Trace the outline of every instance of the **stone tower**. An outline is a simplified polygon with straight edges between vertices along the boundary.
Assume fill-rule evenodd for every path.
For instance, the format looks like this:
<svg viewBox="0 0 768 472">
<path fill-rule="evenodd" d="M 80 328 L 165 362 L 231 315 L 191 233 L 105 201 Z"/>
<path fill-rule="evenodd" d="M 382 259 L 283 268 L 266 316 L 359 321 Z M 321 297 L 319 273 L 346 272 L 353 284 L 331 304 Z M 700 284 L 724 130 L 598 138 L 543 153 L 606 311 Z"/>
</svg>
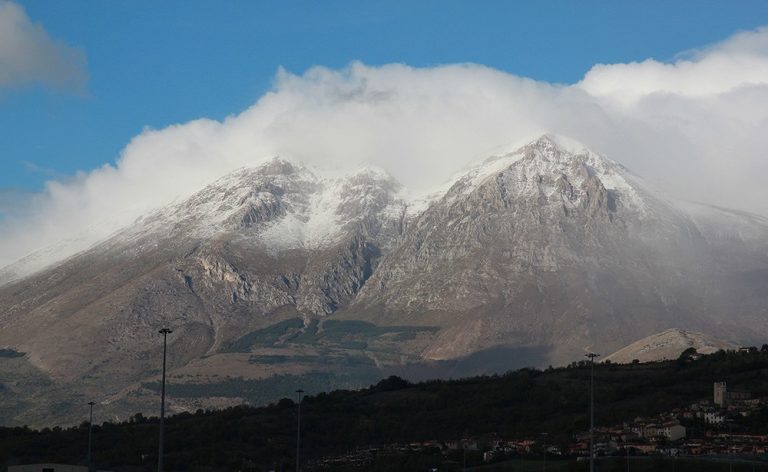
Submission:
<svg viewBox="0 0 768 472">
<path fill-rule="evenodd" d="M 721 407 L 725 407 L 727 402 L 727 393 L 726 382 L 714 382 L 714 403 Z"/>
</svg>

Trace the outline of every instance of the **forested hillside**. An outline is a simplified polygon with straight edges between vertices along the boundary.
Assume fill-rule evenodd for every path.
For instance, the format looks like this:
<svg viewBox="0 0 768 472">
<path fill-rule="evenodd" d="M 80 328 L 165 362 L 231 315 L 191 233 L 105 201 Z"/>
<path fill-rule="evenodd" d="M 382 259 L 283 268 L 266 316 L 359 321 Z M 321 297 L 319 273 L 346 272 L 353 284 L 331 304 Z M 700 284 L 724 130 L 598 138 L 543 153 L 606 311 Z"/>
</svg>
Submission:
<svg viewBox="0 0 768 472">
<path fill-rule="evenodd" d="M 567 367 L 547 370 L 524 369 L 497 376 L 412 384 L 393 376 L 361 391 L 337 391 L 306 397 L 302 403 L 302 457 L 309 460 L 373 444 L 404 443 L 431 439 L 448 440 L 494 434 L 505 438 L 530 437 L 547 431 L 552 444 L 567 443 L 575 433 L 588 428 L 589 364 L 580 362 Z M 219 411 L 201 411 L 176 415 L 166 420 L 166 467 L 170 470 L 280 470 L 290 468 L 295 461 L 296 402 L 287 398 L 265 407 L 242 406 Z M 712 382 L 726 380 L 728 385 L 751 390 L 757 396 L 768 395 L 768 352 L 754 350 L 750 352 L 720 352 L 694 360 L 684 356 L 676 361 L 627 365 L 597 364 L 595 370 L 596 423 L 609 425 L 643 415 L 650 415 L 712 396 Z M 114 470 L 151 470 L 157 461 L 158 418 L 137 414 L 128 422 L 117 424 L 98 422 L 98 404 L 94 411 L 94 455 L 97 466 Z M 84 423 L 76 428 L 34 431 L 26 428 L 0 428 L 0 464 L 43 462 L 82 463 L 86 456 L 88 426 Z M 768 423 L 751 420 L 743 425 L 753 431 L 768 432 Z"/>
</svg>

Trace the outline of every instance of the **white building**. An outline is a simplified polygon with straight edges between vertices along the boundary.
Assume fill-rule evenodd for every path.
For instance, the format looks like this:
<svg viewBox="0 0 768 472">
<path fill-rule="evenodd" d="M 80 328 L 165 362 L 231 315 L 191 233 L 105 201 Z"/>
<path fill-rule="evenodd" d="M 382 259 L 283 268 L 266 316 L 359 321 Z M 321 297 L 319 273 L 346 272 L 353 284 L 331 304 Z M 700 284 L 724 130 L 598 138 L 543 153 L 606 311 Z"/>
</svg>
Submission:
<svg viewBox="0 0 768 472">
<path fill-rule="evenodd" d="M 724 422 L 725 418 L 721 413 L 717 412 L 704 412 L 704 418 L 705 422 L 709 424 L 720 424 Z"/>
</svg>

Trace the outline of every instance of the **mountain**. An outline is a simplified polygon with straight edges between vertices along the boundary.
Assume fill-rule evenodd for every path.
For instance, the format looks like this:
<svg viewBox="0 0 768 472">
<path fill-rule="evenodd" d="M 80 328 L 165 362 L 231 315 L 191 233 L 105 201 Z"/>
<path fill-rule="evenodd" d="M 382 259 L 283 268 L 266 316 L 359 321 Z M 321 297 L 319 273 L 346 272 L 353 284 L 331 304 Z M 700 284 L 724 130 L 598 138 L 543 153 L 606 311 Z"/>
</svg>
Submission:
<svg viewBox="0 0 768 472">
<path fill-rule="evenodd" d="M 350 301 L 375 267 L 381 251 L 400 233 L 406 205 L 397 198 L 398 184 L 378 169 L 367 169 L 341 176 L 319 177 L 305 168 L 277 158 L 257 168 L 237 170 L 184 201 L 152 213 L 102 243 L 53 267 L 0 289 L 3 308 L 0 312 L 0 344 L 24 353 L 25 368 L 67 392 L 76 387 L 60 409 L 50 397 L 38 389 L 47 383 L 11 388 L 7 392 L 23 398 L 42 398 L 31 405 L 54 402 L 52 420 L 81 394 L 94 394 L 111 402 L 142 386 L 134 382 L 157 375 L 157 329 L 166 325 L 173 328 L 169 365 L 174 369 L 188 367 L 192 373 L 181 376 L 224 377 L 271 376 L 250 359 L 249 353 L 231 353 L 230 344 L 244 334 L 287 320 L 296 332 L 310 319 L 330 313 Z M 216 356 L 208 363 L 203 359 L 220 352 L 228 353 L 222 369 Z M 320 358 L 314 350 L 306 355 Z M 12 380 L 13 368 L 5 379 Z"/>
<path fill-rule="evenodd" d="M 722 350 L 733 350 L 739 347 L 735 344 L 718 340 L 705 334 L 678 329 L 669 329 L 639 340 L 605 357 L 605 361 L 624 364 L 632 362 L 636 360 L 640 362 L 651 362 L 677 359 L 686 349 L 693 348 L 700 354 L 710 354 Z"/>
<path fill-rule="evenodd" d="M 39 424 L 79 419 L 73 406 L 95 398 L 104 412 L 119 417 L 155 408 L 160 360 L 158 328 L 169 326 L 169 408 L 176 410 L 275 400 L 300 387 L 312 391 L 364 386 L 392 373 L 414 378 L 469 375 L 529 365 L 564 364 L 581 357 L 585 349 L 611 352 L 642 336 L 679 326 L 747 344 L 768 334 L 768 220 L 758 216 L 678 201 L 663 196 L 616 162 L 563 138 L 545 135 L 511 152 L 492 156 L 419 201 L 384 171 L 372 167 L 333 175 L 280 158 L 231 173 L 187 199 L 157 210 L 93 247 L 27 277 L 0 285 L 0 347 L 24 356 L 0 357 L 0 421 Z"/>
<path fill-rule="evenodd" d="M 431 359 L 454 359 L 498 344 L 541 351 L 551 362 L 562 363 L 581 356 L 586 349 L 615 349 L 643 335 L 679 325 L 717 334 L 724 339 L 746 339 L 766 333 L 765 284 L 768 280 L 766 252 L 768 223 L 764 218 L 691 204 L 680 204 L 663 197 L 617 163 L 578 146 L 546 136 L 510 154 L 492 158 L 456 181 L 445 194 L 415 219 L 351 305 L 355 316 L 378 323 L 406 322 L 441 326 L 439 334 L 422 354 Z"/>
</svg>

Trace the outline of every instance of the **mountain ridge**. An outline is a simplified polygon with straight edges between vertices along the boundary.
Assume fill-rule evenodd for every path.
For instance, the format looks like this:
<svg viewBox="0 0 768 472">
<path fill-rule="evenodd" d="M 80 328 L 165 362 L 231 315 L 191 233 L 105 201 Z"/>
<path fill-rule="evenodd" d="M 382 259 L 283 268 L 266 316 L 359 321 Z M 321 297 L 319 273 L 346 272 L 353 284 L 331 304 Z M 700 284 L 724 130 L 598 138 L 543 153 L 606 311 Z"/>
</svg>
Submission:
<svg viewBox="0 0 768 472">
<path fill-rule="evenodd" d="M 400 369 L 426 376 L 443 364 L 502 370 L 528 365 L 567 364 L 587 349 L 616 350 L 643 336 L 680 326 L 742 343 L 767 335 L 768 227 L 762 220 L 695 207 L 699 214 L 649 189 L 620 164 L 585 148 L 546 135 L 511 152 L 489 158 L 442 187 L 443 192 L 412 195 L 383 170 L 371 169 L 342 173 L 320 173 L 281 158 L 224 176 L 190 197 L 150 213 L 108 239 L 45 270 L 0 287 L 0 346 L 28 354 L 15 363 L 35 381 L 10 388 L 30 404 L 5 421 L 36 421 L 67 416 L 51 407 L 35 413 L 34 408 L 87 394 L 111 399 L 109 409 L 117 416 L 144 406 L 155 394 L 144 386 L 157 377 L 158 349 L 154 333 L 161 327 L 171 327 L 169 381 L 206 386 L 237 377 L 246 382 L 323 377 L 350 387 Z M 175 404 L 180 409 L 203 407 L 213 400 L 203 396 L 191 403 Z M 35 382 L 52 382 L 51 393 L 31 393 Z"/>
</svg>

